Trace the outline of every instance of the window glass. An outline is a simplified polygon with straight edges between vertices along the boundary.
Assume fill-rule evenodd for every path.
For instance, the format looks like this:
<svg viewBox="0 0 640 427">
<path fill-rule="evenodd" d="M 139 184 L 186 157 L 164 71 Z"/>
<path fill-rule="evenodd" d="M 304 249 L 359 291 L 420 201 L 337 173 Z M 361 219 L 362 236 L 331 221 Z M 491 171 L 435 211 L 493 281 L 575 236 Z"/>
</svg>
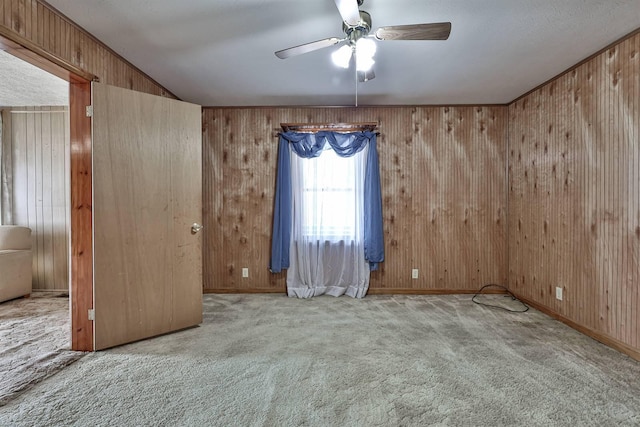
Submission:
<svg viewBox="0 0 640 427">
<path fill-rule="evenodd" d="M 351 240 L 355 238 L 356 231 L 355 182 L 355 166 L 356 156 L 343 158 L 338 156 L 332 149 L 327 149 L 318 158 L 302 159 L 303 165 L 301 169 L 303 179 L 302 222 L 302 231 L 305 236 L 321 238 L 327 240 Z"/>
</svg>

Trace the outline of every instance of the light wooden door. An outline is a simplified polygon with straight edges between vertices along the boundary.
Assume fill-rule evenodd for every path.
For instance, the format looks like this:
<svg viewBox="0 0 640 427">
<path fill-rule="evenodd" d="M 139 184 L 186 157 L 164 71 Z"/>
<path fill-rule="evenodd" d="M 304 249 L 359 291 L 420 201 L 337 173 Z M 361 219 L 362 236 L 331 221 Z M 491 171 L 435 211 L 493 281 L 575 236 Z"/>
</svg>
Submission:
<svg viewBox="0 0 640 427">
<path fill-rule="evenodd" d="M 95 350 L 102 349 L 186 328 L 202 322 L 202 284 L 201 233 L 192 234 L 192 224 L 202 222 L 201 143 L 201 106 L 100 84 L 92 83 L 93 121 L 93 194 Z"/>
</svg>

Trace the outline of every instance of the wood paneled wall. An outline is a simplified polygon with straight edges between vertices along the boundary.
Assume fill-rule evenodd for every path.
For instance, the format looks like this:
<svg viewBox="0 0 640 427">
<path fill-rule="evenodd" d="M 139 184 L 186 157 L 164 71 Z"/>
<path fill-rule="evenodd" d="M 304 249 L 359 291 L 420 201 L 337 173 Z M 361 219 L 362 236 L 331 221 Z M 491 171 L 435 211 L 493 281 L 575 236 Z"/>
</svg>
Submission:
<svg viewBox="0 0 640 427">
<path fill-rule="evenodd" d="M 379 271 L 372 273 L 370 292 L 472 292 L 487 283 L 505 284 L 507 279 L 506 234 L 506 168 L 508 107 L 477 107 L 241 108 L 207 108 L 203 109 L 204 231 L 204 291 L 264 291 L 285 292 L 285 274 L 271 274 L 268 270 L 277 156 L 277 133 L 281 122 L 305 123 L 378 121 L 381 134 L 378 139 L 382 185 L 386 259 Z M 419 268 L 419 279 L 411 279 L 411 268 Z M 249 278 L 242 279 L 242 267 L 250 268 Z"/>
<path fill-rule="evenodd" d="M 102 83 L 157 95 L 171 97 L 176 97 L 130 63 L 125 60 L 91 35 L 45 3 L 37 0 L 0 0 L 0 27 L 15 41 L 19 42 L 23 40 L 35 48 L 41 49 L 66 63 L 85 71 L 98 77 Z"/>
<path fill-rule="evenodd" d="M 640 293 L 640 92 L 640 34 L 636 34 L 509 106 L 509 248 L 510 258 L 509 285 L 517 294 L 559 315 L 602 340 L 630 348 L 640 356 Z M 563 301 L 555 299 L 555 286 L 563 288 Z"/>
<path fill-rule="evenodd" d="M 69 291 L 68 265 L 69 259 L 70 204 L 69 191 L 69 126 L 68 109 L 60 107 L 23 107 L 3 110 L 4 127 L 3 131 L 4 151 L 10 164 L 11 210 L 10 214 L 11 224 L 27 226 L 32 229 L 33 277 L 33 290 L 52 290 Z"/>
</svg>

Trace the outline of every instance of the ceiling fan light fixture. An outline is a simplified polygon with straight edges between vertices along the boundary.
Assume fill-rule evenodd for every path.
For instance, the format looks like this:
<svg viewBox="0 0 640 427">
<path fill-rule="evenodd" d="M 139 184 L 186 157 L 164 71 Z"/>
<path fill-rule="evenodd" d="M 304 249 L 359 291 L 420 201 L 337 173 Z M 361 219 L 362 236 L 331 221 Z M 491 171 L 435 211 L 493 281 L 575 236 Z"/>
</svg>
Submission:
<svg viewBox="0 0 640 427">
<path fill-rule="evenodd" d="M 350 45 L 345 45 L 340 48 L 332 53 L 332 59 L 333 63 L 337 66 L 345 69 L 349 67 L 349 63 L 352 55 L 352 49 Z"/>
<path fill-rule="evenodd" d="M 375 76 L 375 73 L 372 68 L 371 70 L 365 72 L 359 71 L 358 72 L 358 81 L 362 83 L 372 80 Z"/>
<path fill-rule="evenodd" d="M 367 72 L 372 68 L 375 62 L 373 58 L 376 51 L 376 45 L 374 41 L 370 39 L 361 38 L 356 43 L 356 65 L 357 71 Z"/>
<path fill-rule="evenodd" d="M 366 72 L 370 71 L 375 63 L 375 61 L 370 57 L 365 57 L 357 56 L 356 61 L 356 67 L 357 71 Z"/>
<path fill-rule="evenodd" d="M 360 38 L 356 43 L 356 52 L 359 57 L 368 57 L 373 58 L 377 48 L 376 43 L 372 39 L 368 38 Z"/>
<path fill-rule="evenodd" d="M 372 68 L 375 62 L 374 57 L 377 45 L 376 41 L 395 40 L 447 40 L 451 32 L 451 22 L 443 22 L 387 26 L 380 27 L 372 32 L 372 21 L 371 16 L 368 12 L 359 9 L 364 0 L 334 0 L 342 19 L 343 38 L 334 37 L 303 44 L 274 52 L 278 58 L 283 59 L 311 52 L 341 43 L 348 42 L 344 46 L 332 53 L 332 59 L 335 65 L 342 68 L 349 69 L 351 58 L 355 57 L 358 81 L 363 82 L 373 79 L 375 75 Z"/>
</svg>

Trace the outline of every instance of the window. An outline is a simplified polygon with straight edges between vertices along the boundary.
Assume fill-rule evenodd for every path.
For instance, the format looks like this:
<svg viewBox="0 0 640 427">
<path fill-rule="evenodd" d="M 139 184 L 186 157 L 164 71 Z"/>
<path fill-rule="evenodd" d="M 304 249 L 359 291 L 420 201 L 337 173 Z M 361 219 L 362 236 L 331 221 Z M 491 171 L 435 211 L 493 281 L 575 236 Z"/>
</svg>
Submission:
<svg viewBox="0 0 640 427">
<path fill-rule="evenodd" d="M 305 297 L 333 291 L 329 290 L 348 282 L 359 283 L 353 292 L 342 289 L 342 293 L 363 295 L 368 285 L 369 270 L 377 269 L 377 263 L 384 261 L 384 251 L 381 196 L 380 191 L 376 135 L 371 132 L 356 132 L 345 134 L 326 131 L 320 131 L 315 134 L 288 132 L 281 134 L 279 144 L 277 181 L 274 207 L 272 249 L 269 267 L 274 274 L 288 268 L 287 287 L 289 294 Z M 314 284 L 325 283 L 319 288 L 308 288 Z"/>
<path fill-rule="evenodd" d="M 338 156 L 332 149 L 326 149 L 319 157 L 308 159 L 298 159 L 300 166 L 302 189 L 301 217 L 302 221 L 302 236 L 328 241 L 338 241 L 342 240 L 351 241 L 356 239 L 356 187 L 356 156 L 343 158 Z"/>
</svg>

